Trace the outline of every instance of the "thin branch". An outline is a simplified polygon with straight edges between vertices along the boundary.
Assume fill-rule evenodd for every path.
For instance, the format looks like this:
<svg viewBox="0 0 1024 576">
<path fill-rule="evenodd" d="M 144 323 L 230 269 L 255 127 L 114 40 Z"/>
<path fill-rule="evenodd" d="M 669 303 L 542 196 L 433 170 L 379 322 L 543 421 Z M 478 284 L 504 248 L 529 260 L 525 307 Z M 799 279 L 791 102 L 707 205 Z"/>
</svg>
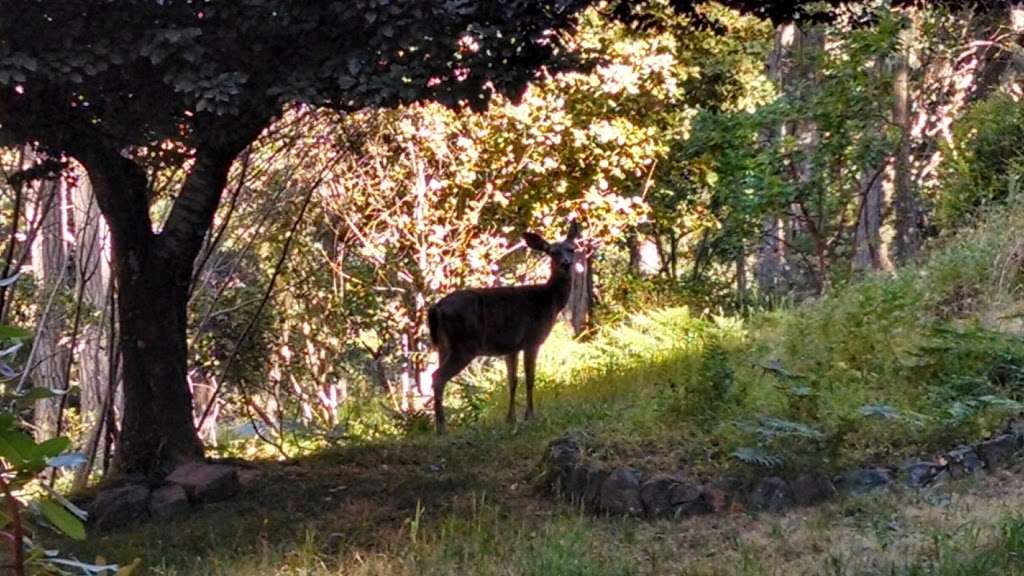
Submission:
<svg viewBox="0 0 1024 576">
<path fill-rule="evenodd" d="M 231 354 L 223 366 L 215 388 L 195 428 L 202 429 L 222 389 L 228 371 L 236 360 L 246 341 L 259 319 L 273 292 L 276 281 L 283 269 L 291 248 L 292 243 L 314 194 L 328 170 L 338 161 L 340 152 L 333 161 L 324 166 L 317 178 L 309 187 L 298 215 L 293 222 L 270 279 L 257 309 L 239 338 Z"/>
</svg>

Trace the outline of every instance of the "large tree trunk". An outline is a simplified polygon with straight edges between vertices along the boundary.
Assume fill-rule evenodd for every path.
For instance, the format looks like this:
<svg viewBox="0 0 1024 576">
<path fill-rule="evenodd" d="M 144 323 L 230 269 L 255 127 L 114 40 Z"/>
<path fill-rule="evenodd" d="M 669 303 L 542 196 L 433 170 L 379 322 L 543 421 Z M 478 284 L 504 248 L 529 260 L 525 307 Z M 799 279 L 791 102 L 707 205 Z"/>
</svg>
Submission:
<svg viewBox="0 0 1024 576">
<path fill-rule="evenodd" d="M 34 208 L 40 219 L 40 229 L 32 245 L 32 263 L 39 289 L 39 308 L 41 312 L 33 356 L 35 360 L 31 375 L 35 386 L 61 392 L 67 389 L 66 374 L 69 352 L 61 341 L 65 318 L 60 296 L 65 287 L 66 250 L 64 241 L 63 202 L 63 188 L 60 178 L 40 182 L 37 188 L 36 202 Z M 37 400 L 35 404 L 34 421 L 36 439 L 40 441 L 53 437 L 57 433 L 60 401 L 57 397 Z"/>
<path fill-rule="evenodd" d="M 920 245 L 920 238 L 918 208 L 911 170 L 911 135 L 910 112 L 909 67 L 908 54 L 904 51 L 896 57 L 893 84 L 893 124 L 897 126 L 901 132 L 894 163 L 895 259 L 898 264 L 906 263 L 917 251 Z"/>
<path fill-rule="evenodd" d="M 754 271 L 760 297 L 770 304 L 781 294 L 783 270 L 785 260 L 784 227 L 780 215 L 776 213 L 764 215 L 762 222 L 761 238 L 755 252 L 756 256 Z M 792 65 L 791 55 L 799 30 L 795 24 L 789 23 L 776 27 L 774 35 L 774 44 L 765 67 L 765 75 L 775 86 L 780 95 L 786 94 L 785 80 Z M 761 135 L 761 147 L 768 149 L 785 133 L 785 126 L 765 129 Z"/>
<path fill-rule="evenodd" d="M 131 266 L 118 266 L 116 272 L 118 291 L 118 311 L 125 403 L 121 437 L 114 468 L 121 472 L 168 472 L 177 464 L 203 457 L 203 451 L 192 421 L 192 397 L 187 381 L 186 315 L 188 296 L 188 277 L 176 274 L 174 264 L 154 254 L 128 249 L 127 260 L 138 262 L 138 270 Z"/>
<path fill-rule="evenodd" d="M 189 257 L 177 257 L 153 235 L 149 219 L 146 175 L 139 166 L 112 151 L 88 145 L 76 154 L 87 170 L 99 205 L 111 229 L 114 260 L 114 276 L 117 293 L 117 313 L 124 396 L 124 416 L 113 465 L 114 473 L 141 473 L 153 476 L 164 475 L 180 463 L 202 457 L 202 448 L 192 422 L 192 400 L 186 377 L 186 307 L 192 262 L 199 248 Z M 170 219 L 163 233 L 169 233 Z"/>
<path fill-rule="evenodd" d="M 103 397 L 109 381 L 109 344 L 107 330 L 111 313 L 110 306 L 111 297 L 110 240 L 109 233 L 96 204 L 88 178 L 82 177 L 72 191 L 72 201 L 76 251 L 75 266 L 78 289 L 89 308 L 97 312 L 82 322 L 78 345 L 78 359 L 82 414 L 87 419 L 95 418 L 101 413 L 104 404 Z"/>
<path fill-rule="evenodd" d="M 853 255 L 851 262 L 852 269 L 857 272 L 864 272 L 892 268 L 882 236 L 882 224 L 888 210 L 885 187 L 886 173 L 891 167 L 890 156 L 885 156 L 874 162 L 866 162 L 863 169 L 860 183 L 856 227 L 854 232 Z M 872 79 L 880 84 L 883 80 L 883 60 L 877 59 L 872 70 Z M 884 126 L 879 125 L 869 128 L 868 134 L 874 139 L 883 139 Z"/>
<path fill-rule="evenodd" d="M 852 263 L 853 269 L 861 272 L 891 268 L 881 234 L 885 206 L 884 173 L 887 161 L 883 160 L 881 166 L 866 166 L 861 183 L 861 196 L 854 239 L 854 253 Z"/>
<path fill-rule="evenodd" d="M 782 223 L 780 218 L 776 216 L 765 216 L 762 223 L 761 238 L 756 254 L 755 276 L 760 296 L 771 305 L 781 292 L 781 281 L 783 274 L 784 249 Z"/>
<path fill-rule="evenodd" d="M 829 262 L 826 256 L 829 238 L 824 211 L 815 209 L 825 202 L 822 193 L 821 184 L 816 182 L 816 167 L 813 160 L 821 139 L 817 124 L 810 116 L 804 116 L 787 128 L 797 140 L 799 152 L 794 183 L 799 191 L 796 201 L 790 206 L 789 231 L 789 244 L 795 246 L 808 246 L 813 254 L 792 250 L 787 252 L 788 260 L 786 270 L 791 272 L 789 283 L 795 290 L 822 295 L 827 288 Z M 790 78 L 783 78 L 783 89 L 800 99 L 806 91 L 815 91 L 820 83 L 818 65 L 818 57 L 825 44 L 825 32 L 823 27 L 816 26 L 805 30 L 798 30 L 792 53 L 793 63 L 788 69 Z"/>
<path fill-rule="evenodd" d="M 148 181 L 142 167 L 115 151 L 92 141 L 75 141 L 72 154 L 86 167 L 101 210 L 110 227 L 113 244 L 120 349 L 124 398 L 123 422 L 113 466 L 115 473 L 142 473 L 159 478 L 181 463 L 202 458 L 204 452 L 192 419 L 192 398 L 187 379 L 187 304 L 194 263 L 209 230 L 234 158 L 258 135 L 262 122 L 223 130 L 211 130 L 212 139 L 196 150 L 195 158 L 160 234 L 153 233 L 148 207 Z"/>
</svg>

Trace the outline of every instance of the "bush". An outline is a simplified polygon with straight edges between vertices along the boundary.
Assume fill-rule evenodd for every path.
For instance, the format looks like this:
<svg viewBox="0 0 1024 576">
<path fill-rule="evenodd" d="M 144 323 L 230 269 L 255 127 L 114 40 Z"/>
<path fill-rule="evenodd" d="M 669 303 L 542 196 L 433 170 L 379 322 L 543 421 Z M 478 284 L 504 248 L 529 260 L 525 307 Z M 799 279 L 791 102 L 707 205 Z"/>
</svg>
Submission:
<svg viewBox="0 0 1024 576">
<path fill-rule="evenodd" d="M 941 227 L 948 229 L 963 225 L 974 219 L 983 207 L 1003 201 L 1019 188 L 1019 181 L 1024 172 L 1024 106 L 1007 95 L 998 93 L 973 106 L 954 127 L 952 140 L 956 143 L 944 151 L 944 160 L 940 167 L 936 204 L 936 220 Z"/>
</svg>

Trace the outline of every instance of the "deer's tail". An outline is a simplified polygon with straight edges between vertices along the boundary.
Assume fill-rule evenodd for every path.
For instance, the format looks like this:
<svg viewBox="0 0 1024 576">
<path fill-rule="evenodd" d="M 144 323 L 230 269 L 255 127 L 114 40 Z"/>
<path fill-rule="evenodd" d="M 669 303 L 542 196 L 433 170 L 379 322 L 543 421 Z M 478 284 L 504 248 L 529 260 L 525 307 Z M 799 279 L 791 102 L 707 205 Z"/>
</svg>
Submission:
<svg viewBox="0 0 1024 576">
<path fill-rule="evenodd" d="M 439 311 L 436 306 L 431 306 L 428 311 L 428 328 L 431 342 L 435 347 L 439 347 L 439 320 L 440 322 Z"/>
</svg>

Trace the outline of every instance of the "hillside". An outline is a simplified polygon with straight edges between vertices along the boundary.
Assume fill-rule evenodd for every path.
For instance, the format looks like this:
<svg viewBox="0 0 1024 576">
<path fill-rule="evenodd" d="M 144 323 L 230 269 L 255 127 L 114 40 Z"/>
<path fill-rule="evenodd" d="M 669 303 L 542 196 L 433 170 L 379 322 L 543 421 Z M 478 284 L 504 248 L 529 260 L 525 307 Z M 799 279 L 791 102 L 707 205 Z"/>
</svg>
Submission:
<svg viewBox="0 0 1024 576">
<path fill-rule="evenodd" d="M 547 442 L 570 430 L 582 438 L 591 458 L 701 478 L 730 474 L 757 477 L 804 466 L 830 472 L 852 465 L 898 461 L 904 456 L 924 457 L 962 441 L 974 441 L 1002 427 L 1020 408 L 1024 348 L 1018 338 L 1019 231 L 1024 231 L 1024 212 L 1017 206 L 993 212 L 982 226 L 936 244 L 926 259 L 896 275 L 877 275 L 802 306 L 741 318 L 698 315 L 680 307 L 639 314 L 581 344 L 559 331 L 542 352 L 537 420 L 511 429 L 504 424 L 502 373 L 484 368 L 463 380 L 489 381 L 483 404 L 462 404 L 449 438 L 414 429 L 403 437 L 373 441 L 288 462 L 256 464 L 262 475 L 235 500 L 207 506 L 198 516 L 176 526 L 151 525 L 132 532 L 98 536 L 78 551 L 126 561 L 141 556 L 154 574 L 774 574 L 778 573 L 929 574 L 1019 573 L 1017 558 L 1024 550 L 1024 466 L 1019 463 L 1007 469 L 918 491 L 904 488 L 779 514 L 747 512 L 659 521 L 598 517 L 537 491 L 538 465 Z M 769 469 L 748 458 L 754 450 L 768 458 Z"/>
</svg>

